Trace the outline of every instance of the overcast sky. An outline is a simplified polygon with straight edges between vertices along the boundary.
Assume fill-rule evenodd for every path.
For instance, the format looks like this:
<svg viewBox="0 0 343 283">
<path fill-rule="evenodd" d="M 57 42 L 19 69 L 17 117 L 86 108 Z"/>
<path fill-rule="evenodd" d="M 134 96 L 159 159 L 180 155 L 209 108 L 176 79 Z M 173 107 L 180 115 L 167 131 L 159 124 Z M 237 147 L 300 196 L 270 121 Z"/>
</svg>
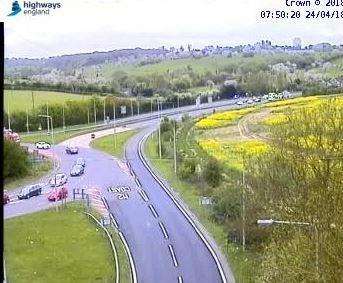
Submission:
<svg viewBox="0 0 343 283">
<path fill-rule="evenodd" d="M 291 44 L 294 37 L 301 37 L 304 44 L 327 42 L 338 44 L 343 44 L 343 20 L 283 21 L 266 21 L 258 19 L 259 11 L 264 8 L 273 9 L 284 9 L 284 0 L 92 0 L 61 0 L 62 8 L 51 12 L 50 16 L 30 16 L 19 14 L 13 17 L 7 17 L 11 10 L 12 0 L 0 0 L 1 14 L 1 20 L 5 22 L 5 57 L 20 57 L 37 58 L 58 55 L 97 51 L 105 51 L 124 48 L 144 47 L 177 46 L 191 44 L 195 47 L 201 47 L 207 45 L 233 45 L 251 43 L 265 39 L 281 44 Z M 22 8 L 24 0 L 18 0 Z"/>
</svg>

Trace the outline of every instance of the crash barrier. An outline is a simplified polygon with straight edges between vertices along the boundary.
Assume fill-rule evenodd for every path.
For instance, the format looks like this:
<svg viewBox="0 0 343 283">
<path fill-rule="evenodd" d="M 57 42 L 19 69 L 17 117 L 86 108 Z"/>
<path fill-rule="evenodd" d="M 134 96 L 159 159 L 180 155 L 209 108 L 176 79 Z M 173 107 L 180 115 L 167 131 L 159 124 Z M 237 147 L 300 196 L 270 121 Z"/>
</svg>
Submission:
<svg viewBox="0 0 343 283">
<path fill-rule="evenodd" d="M 117 233 L 124 247 L 126 255 L 129 259 L 130 266 L 131 272 L 131 279 L 132 283 L 137 283 L 137 276 L 136 269 L 133 258 L 125 237 L 121 231 L 120 231 L 118 223 L 115 218 L 113 214 L 109 212 L 109 209 L 107 201 L 103 196 L 102 200 L 108 212 L 106 215 L 102 215 L 99 222 L 92 214 L 92 216 L 96 221 L 102 228 L 107 230 L 106 227 L 113 227 L 115 232 Z M 73 191 L 73 201 L 80 200 L 84 203 L 86 202 L 86 207 L 87 211 L 83 213 L 91 215 L 89 211 L 91 205 L 90 203 L 89 194 L 86 193 L 86 189 L 74 188 Z M 119 264 L 116 263 L 117 268 L 119 274 Z"/>
<path fill-rule="evenodd" d="M 118 254 L 112 238 L 109 232 L 106 228 L 106 227 L 101 224 L 91 213 L 85 212 L 83 212 L 87 215 L 92 219 L 103 229 L 107 236 L 110 243 L 113 255 L 115 260 L 116 274 L 116 281 L 114 282 L 119 283 L 120 281 L 120 272 L 119 267 Z"/>
</svg>

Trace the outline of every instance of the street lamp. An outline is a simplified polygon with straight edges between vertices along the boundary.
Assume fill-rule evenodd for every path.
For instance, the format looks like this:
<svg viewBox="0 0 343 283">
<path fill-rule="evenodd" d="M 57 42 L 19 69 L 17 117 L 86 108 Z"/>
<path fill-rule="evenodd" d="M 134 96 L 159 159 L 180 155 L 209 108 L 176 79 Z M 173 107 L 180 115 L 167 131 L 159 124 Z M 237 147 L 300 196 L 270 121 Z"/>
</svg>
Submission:
<svg viewBox="0 0 343 283">
<path fill-rule="evenodd" d="M 54 147 L 55 142 L 54 141 L 54 135 L 53 124 L 53 120 L 51 116 L 49 115 L 39 115 L 37 116 L 47 118 L 48 122 L 50 118 L 51 122 L 52 137 L 52 144 Z M 55 160 L 53 157 L 53 168 L 55 172 Z M 53 151 L 53 147 L 52 148 L 52 153 Z"/>
<path fill-rule="evenodd" d="M 269 219 L 259 219 L 261 220 L 257 220 L 257 224 L 262 227 L 268 227 L 274 225 L 274 224 L 279 225 L 289 225 L 302 226 L 306 226 L 314 228 L 315 232 L 316 240 L 316 266 L 317 276 L 318 282 L 320 278 L 319 271 L 319 237 L 318 228 L 313 224 L 307 222 L 291 221 L 284 221 Z"/>
</svg>

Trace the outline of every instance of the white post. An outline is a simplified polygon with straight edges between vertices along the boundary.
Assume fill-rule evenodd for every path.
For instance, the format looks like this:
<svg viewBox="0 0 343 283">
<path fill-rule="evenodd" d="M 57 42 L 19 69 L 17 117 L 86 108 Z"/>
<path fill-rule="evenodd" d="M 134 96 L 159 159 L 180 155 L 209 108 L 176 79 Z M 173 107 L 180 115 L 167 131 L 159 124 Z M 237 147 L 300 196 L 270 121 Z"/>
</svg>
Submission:
<svg viewBox="0 0 343 283">
<path fill-rule="evenodd" d="M 133 116 L 133 104 L 132 99 L 130 99 L 131 107 L 131 116 Z"/>
<path fill-rule="evenodd" d="M 89 107 L 87 107 L 87 117 L 88 125 L 90 122 L 90 118 Z"/>
<path fill-rule="evenodd" d="M 65 133 L 65 116 L 64 103 L 63 105 L 62 108 L 63 106 L 62 110 L 63 124 L 63 130 Z"/>
<path fill-rule="evenodd" d="M 54 148 L 53 148 L 55 143 L 54 138 L 53 122 L 53 120 L 51 116 L 49 116 L 51 120 L 52 136 L 52 144 L 53 144 L 52 148 L 52 152 L 54 152 Z M 54 173 L 56 174 L 55 169 L 56 169 L 55 162 L 55 158 L 53 158 L 53 165 Z M 56 181 L 55 179 L 55 183 L 56 185 Z M 55 176 L 56 179 L 56 175 Z"/>
<path fill-rule="evenodd" d="M 138 112 L 138 116 L 140 113 L 140 105 L 139 96 L 137 102 Z"/>
<path fill-rule="evenodd" d="M 245 249 L 246 240 L 245 237 L 245 220 L 246 222 L 245 215 L 245 178 L 244 157 L 243 160 L 243 168 L 242 179 L 243 183 L 242 192 L 242 238 L 243 252 Z"/>
</svg>

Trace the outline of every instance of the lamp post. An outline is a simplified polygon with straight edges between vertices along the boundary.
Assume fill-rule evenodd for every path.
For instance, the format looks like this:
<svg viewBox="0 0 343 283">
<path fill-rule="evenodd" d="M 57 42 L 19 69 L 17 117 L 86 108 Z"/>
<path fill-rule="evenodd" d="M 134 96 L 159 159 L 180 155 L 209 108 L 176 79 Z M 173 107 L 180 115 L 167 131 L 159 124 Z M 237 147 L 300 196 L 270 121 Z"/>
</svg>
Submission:
<svg viewBox="0 0 343 283">
<path fill-rule="evenodd" d="M 161 137 L 161 116 L 160 107 L 159 100 L 157 101 L 158 105 L 158 110 L 159 124 L 158 133 L 159 149 L 159 157 L 161 160 L 162 156 L 162 152 Z"/>
<path fill-rule="evenodd" d="M 51 123 L 52 139 L 52 144 L 54 147 L 55 142 L 54 141 L 54 135 L 53 124 L 53 120 L 51 116 L 47 115 L 39 115 L 37 116 L 47 118 L 48 122 L 50 118 L 51 122 Z M 55 160 L 53 157 L 53 168 L 55 172 Z M 53 147 L 52 148 L 52 153 L 53 151 Z"/>
<path fill-rule="evenodd" d="M 318 282 L 320 280 L 319 265 L 319 234 L 318 229 L 316 226 L 316 225 L 306 222 L 290 221 L 285 221 L 269 219 L 263 219 L 261 220 L 257 220 L 257 224 L 262 227 L 268 227 L 276 224 L 277 225 L 288 225 L 301 226 L 305 226 L 314 228 L 316 240 L 316 266 L 317 278 Z"/>
</svg>

